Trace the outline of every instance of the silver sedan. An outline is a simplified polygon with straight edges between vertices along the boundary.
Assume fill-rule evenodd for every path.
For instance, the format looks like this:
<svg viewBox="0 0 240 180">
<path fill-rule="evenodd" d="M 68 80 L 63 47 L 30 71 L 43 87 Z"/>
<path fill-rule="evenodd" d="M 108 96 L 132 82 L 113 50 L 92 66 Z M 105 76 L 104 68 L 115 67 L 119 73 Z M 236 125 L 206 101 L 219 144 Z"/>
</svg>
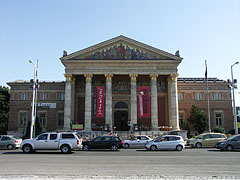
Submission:
<svg viewBox="0 0 240 180">
<path fill-rule="evenodd" d="M 151 141 L 153 140 L 148 136 L 138 135 L 140 136 L 135 136 L 133 137 L 129 140 L 125 140 L 124 143 L 124 147 L 127 148 L 144 148 L 145 144 L 146 144 Z"/>
</svg>

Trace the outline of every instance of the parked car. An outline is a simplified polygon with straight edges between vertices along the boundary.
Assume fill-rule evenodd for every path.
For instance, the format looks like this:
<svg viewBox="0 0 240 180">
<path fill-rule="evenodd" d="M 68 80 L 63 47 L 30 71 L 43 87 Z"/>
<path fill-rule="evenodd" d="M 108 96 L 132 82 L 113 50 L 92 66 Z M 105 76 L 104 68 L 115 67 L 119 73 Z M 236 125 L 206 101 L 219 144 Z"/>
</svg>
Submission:
<svg viewBox="0 0 240 180">
<path fill-rule="evenodd" d="M 82 146 L 82 142 L 78 134 L 74 132 L 61 132 L 59 133 L 53 132 L 51 133 L 44 133 L 36 137 L 37 138 L 23 140 L 23 141 L 20 148 L 22 149 L 24 153 L 29 153 L 34 152 L 37 150 L 61 150 L 62 153 L 70 153 L 75 149 L 80 149 Z"/>
<path fill-rule="evenodd" d="M 139 136 L 134 136 L 130 139 L 128 140 L 124 140 L 124 147 L 127 148 L 144 148 L 145 144 L 146 144 L 151 141 L 153 140 L 148 136 L 145 136 L 141 135 Z"/>
<path fill-rule="evenodd" d="M 191 145 L 189 146 L 199 148 L 204 147 L 215 147 L 217 142 L 223 140 L 227 138 L 224 134 L 218 133 L 204 133 L 199 135 L 194 138 L 190 139 L 187 141 L 187 145 Z"/>
<path fill-rule="evenodd" d="M 163 136 L 160 138 L 154 139 L 154 140 L 146 144 L 145 147 L 148 150 L 154 151 L 157 150 L 173 150 L 182 151 L 185 147 L 183 138 L 181 136 L 171 135 L 165 135 L 167 136 Z"/>
<path fill-rule="evenodd" d="M 7 149 L 11 150 L 17 148 L 19 148 L 21 143 L 22 143 L 22 139 L 21 138 L 10 135 L 0 135 L 0 148 L 4 149 L 8 148 Z"/>
<path fill-rule="evenodd" d="M 231 151 L 236 149 L 240 149 L 240 135 L 237 135 L 233 136 L 229 138 L 226 140 L 221 141 L 216 144 L 216 148 L 223 150 Z"/>
<path fill-rule="evenodd" d="M 121 148 L 123 148 L 123 146 L 124 142 L 117 136 L 100 136 L 88 141 L 83 141 L 83 148 L 81 148 L 85 151 L 87 151 L 91 149 L 111 149 L 112 151 L 116 151 Z"/>
</svg>

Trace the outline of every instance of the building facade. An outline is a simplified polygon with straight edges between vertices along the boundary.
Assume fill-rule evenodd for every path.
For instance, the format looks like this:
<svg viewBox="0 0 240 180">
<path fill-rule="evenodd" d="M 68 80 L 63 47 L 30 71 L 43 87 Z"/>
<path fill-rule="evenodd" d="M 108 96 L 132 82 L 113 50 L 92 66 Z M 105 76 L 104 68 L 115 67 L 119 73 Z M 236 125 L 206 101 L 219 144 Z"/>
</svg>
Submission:
<svg viewBox="0 0 240 180">
<path fill-rule="evenodd" d="M 38 90 L 37 116 L 43 129 L 47 131 L 62 129 L 66 130 L 75 129 L 86 131 L 100 131 L 105 130 L 128 131 L 139 130 L 144 131 L 179 130 L 183 119 L 187 119 L 192 105 L 194 104 L 199 105 L 202 110 L 206 112 L 206 97 L 204 88 L 206 84 L 203 79 L 179 78 L 177 81 L 178 73 L 177 68 L 182 60 L 178 50 L 174 55 L 128 38 L 123 36 L 119 36 L 104 42 L 68 55 L 65 50 L 60 60 L 65 67 L 65 75 L 66 81 L 62 82 L 40 82 L 40 87 Z M 8 84 L 11 88 L 10 112 L 9 123 L 9 132 L 19 132 L 24 133 L 24 129 L 31 116 L 31 93 L 30 82 L 9 82 Z M 218 97 L 218 99 L 211 99 L 210 107 L 212 112 L 211 119 L 213 127 L 216 125 L 225 127 L 230 129 L 233 125 L 233 121 L 231 99 L 231 91 L 226 87 L 229 83 L 215 79 L 209 82 L 210 97 Z M 221 119 L 218 122 L 213 119 Z"/>
</svg>

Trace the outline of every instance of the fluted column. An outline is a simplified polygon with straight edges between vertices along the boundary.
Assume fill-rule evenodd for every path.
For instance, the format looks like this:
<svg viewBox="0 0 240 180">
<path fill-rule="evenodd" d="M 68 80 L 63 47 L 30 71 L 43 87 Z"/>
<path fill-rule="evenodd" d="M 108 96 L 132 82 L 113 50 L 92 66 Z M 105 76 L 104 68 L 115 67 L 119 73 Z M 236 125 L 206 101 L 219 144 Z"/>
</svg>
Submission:
<svg viewBox="0 0 240 180">
<path fill-rule="evenodd" d="M 152 130 L 158 130 L 158 110 L 157 93 L 157 80 L 158 74 L 150 74 L 151 80 L 151 120 Z"/>
<path fill-rule="evenodd" d="M 136 85 L 138 74 L 131 74 L 129 75 L 131 79 L 131 129 L 133 132 L 133 124 L 137 124 L 137 94 L 136 90 L 137 92 L 136 86 L 138 85 Z"/>
<path fill-rule="evenodd" d="M 75 84 L 76 79 L 73 75 L 72 77 L 71 92 L 71 119 L 73 122 L 74 124 L 75 122 L 75 86 L 76 82 Z"/>
<path fill-rule="evenodd" d="M 64 129 L 66 130 L 70 130 L 71 126 L 70 128 L 71 116 L 71 90 L 72 78 L 72 74 L 64 74 L 65 78 L 66 78 L 65 89 L 65 94 L 64 111 Z"/>
<path fill-rule="evenodd" d="M 109 124 L 111 130 L 112 128 L 112 80 L 113 74 L 105 74 L 106 80 L 106 106 L 105 110 L 106 114 L 105 123 L 108 124 Z"/>
<path fill-rule="evenodd" d="M 92 77 L 94 75 L 90 74 L 84 74 L 84 75 L 86 79 L 85 97 L 85 125 L 84 129 L 88 131 L 91 131 L 91 109 L 92 105 L 91 100 L 92 98 L 91 97 Z"/>
<path fill-rule="evenodd" d="M 170 95 L 169 93 L 170 99 L 169 97 L 170 101 L 170 112 L 171 120 L 172 130 L 179 130 L 179 123 L 178 106 L 178 98 L 177 93 L 178 95 L 177 88 L 177 79 L 178 75 L 177 73 L 175 74 L 171 74 L 168 79 L 169 86 L 170 90 Z"/>
</svg>

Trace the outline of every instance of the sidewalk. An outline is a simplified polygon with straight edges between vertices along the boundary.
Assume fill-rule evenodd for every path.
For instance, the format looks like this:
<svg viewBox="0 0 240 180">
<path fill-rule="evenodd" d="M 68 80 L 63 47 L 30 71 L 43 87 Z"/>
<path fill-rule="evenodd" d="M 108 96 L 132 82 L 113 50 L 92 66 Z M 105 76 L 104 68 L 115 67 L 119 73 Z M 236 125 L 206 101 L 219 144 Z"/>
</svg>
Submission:
<svg viewBox="0 0 240 180">
<path fill-rule="evenodd" d="M 163 180 L 221 180 L 236 180 L 240 179 L 240 177 L 234 176 L 88 176 L 84 177 L 72 176 L 57 176 L 39 175 L 41 176 L 33 175 L 22 175 L 18 176 L 14 175 L 13 176 L 9 175 L 6 176 L 2 175 L 4 176 L 0 176 L 0 179 L 3 180 L 91 180 L 89 179 L 94 180 L 156 180 L 154 179 Z"/>
</svg>

